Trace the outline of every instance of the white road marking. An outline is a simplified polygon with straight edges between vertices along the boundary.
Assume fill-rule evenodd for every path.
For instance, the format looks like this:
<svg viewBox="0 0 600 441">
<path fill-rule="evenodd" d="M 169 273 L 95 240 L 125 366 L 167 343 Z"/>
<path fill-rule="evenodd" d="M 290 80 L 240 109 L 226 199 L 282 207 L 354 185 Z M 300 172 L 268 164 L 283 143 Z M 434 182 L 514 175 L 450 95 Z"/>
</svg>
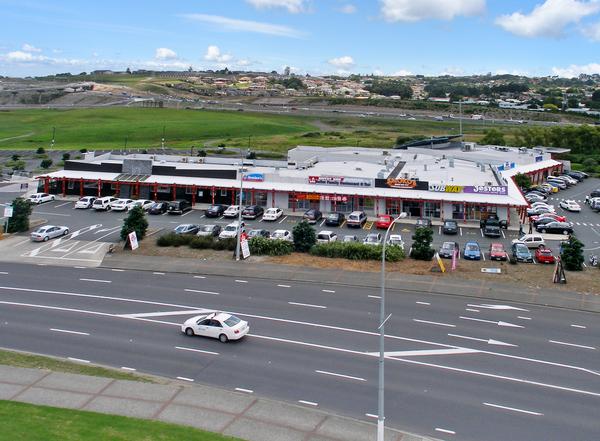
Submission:
<svg viewBox="0 0 600 441">
<path fill-rule="evenodd" d="M 87 267 L 79 266 L 74 266 L 75 269 L 87 269 Z"/>
<path fill-rule="evenodd" d="M 69 360 L 77 362 L 86 363 L 90 363 L 90 361 L 88 360 L 81 359 L 72 357 L 68 357 Z"/>
<path fill-rule="evenodd" d="M 454 435 L 456 434 L 456 432 L 451 430 L 440 428 L 435 428 L 435 432 L 436 431 L 443 433 Z"/>
<path fill-rule="evenodd" d="M 484 342 L 490 344 L 502 346 L 506 346 L 517 347 L 517 345 L 512 344 L 492 339 L 483 339 L 472 337 L 453 334 L 448 334 L 448 336 L 470 340 Z"/>
<path fill-rule="evenodd" d="M 480 228 L 480 232 L 482 239 L 484 237 L 483 232 L 482 228 L 481 230 Z"/>
<path fill-rule="evenodd" d="M 462 227 L 459 228 L 460 232 L 461 237 L 463 234 L 463 232 Z"/>
<path fill-rule="evenodd" d="M 279 284 L 276 286 L 284 288 L 290 288 L 291 286 L 289 285 Z"/>
<path fill-rule="evenodd" d="M 215 292 L 198 290 L 190 289 L 184 289 L 184 291 L 188 292 L 205 294 L 214 295 L 219 295 L 219 293 Z"/>
<path fill-rule="evenodd" d="M 506 234 L 505 236 L 504 230 L 501 229 L 501 233 L 504 239 L 506 239 Z"/>
<path fill-rule="evenodd" d="M 55 216 L 67 217 L 71 217 L 71 215 L 69 214 L 64 214 L 45 212 L 39 211 L 35 211 L 35 214 L 39 214 Z"/>
<path fill-rule="evenodd" d="M 515 310 L 520 311 L 529 312 L 529 310 L 512 306 L 508 305 L 498 304 L 467 304 L 467 306 L 477 308 L 483 309 L 504 310 Z"/>
<path fill-rule="evenodd" d="M 479 310 L 470 308 L 466 308 L 465 310 L 471 312 L 480 312 Z"/>
<path fill-rule="evenodd" d="M 83 278 L 78 279 L 81 281 L 93 282 L 102 283 L 112 283 L 112 281 L 108 280 L 93 279 Z"/>
<path fill-rule="evenodd" d="M 538 412 L 531 411 L 515 408 L 489 403 L 484 402 L 483 404 L 490 407 L 502 409 L 525 414 L 537 416 L 543 416 L 543 414 Z"/>
<path fill-rule="evenodd" d="M 510 327 L 523 328 L 523 326 L 514 324 L 508 322 L 487 320 L 469 317 L 461 316 L 458 318 L 465 320 L 475 321 L 480 322 L 495 324 L 499 326 L 506 327 Z"/>
<path fill-rule="evenodd" d="M 186 216 L 192 213 L 192 210 L 188 211 L 187 213 L 181 214 L 181 218 L 182 217 Z"/>
<path fill-rule="evenodd" d="M 172 316 L 181 315 L 200 314 L 209 312 L 213 312 L 213 310 L 203 309 L 197 309 L 193 310 L 173 311 L 145 313 L 122 314 L 118 314 L 117 316 L 127 318 L 141 318 L 149 317 Z"/>
<path fill-rule="evenodd" d="M 372 295 L 368 295 L 368 298 L 381 299 L 381 296 Z"/>
<path fill-rule="evenodd" d="M 596 348 L 595 347 L 582 345 L 564 342 L 552 340 L 549 340 L 550 343 L 574 347 L 585 349 L 596 350 Z"/>
<path fill-rule="evenodd" d="M 246 389 L 242 388 L 235 388 L 236 391 L 245 393 L 252 394 L 253 392 L 253 390 Z"/>
<path fill-rule="evenodd" d="M 430 324 L 439 326 L 448 327 L 452 327 L 452 328 L 456 327 L 456 325 L 443 323 L 430 321 L 417 319 L 413 319 L 414 322 L 422 323 L 426 324 Z"/>
<path fill-rule="evenodd" d="M 202 279 L 206 279 L 206 277 L 204 276 L 194 275 L 196 276 L 192 276 L 195 278 Z"/>
<path fill-rule="evenodd" d="M 235 282 L 238 283 L 248 283 L 248 281 L 244 280 L 240 280 L 236 279 Z"/>
<path fill-rule="evenodd" d="M 212 355 L 219 355 L 219 353 L 215 352 L 202 350 L 190 348 L 175 346 L 175 349 L 193 352 L 195 352 Z"/>
<path fill-rule="evenodd" d="M 334 290 L 322 289 L 322 292 L 331 293 L 335 293 L 336 291 Z"/>
<path fill-rule="evenodd" d="M 426 306 L 432 305 L 428 302 L 417 301 L 414 303 L 422 305 L 428 305 Z"/>
<path fill-rule="evenodd" d="M 183 381 L 191 382 L 194 382 L 194 380 L 189 378 L 185 377 L 184 377 L 179 376 L 175 378 Z"/>
<path fill-rule="evenodd" d="M 50 328 L 50 331 L 72 334 L 79 335 L 89 336 L 90 334 L 85 332 L 81 332 L 75 331 L 66 330 L 55 328 Z"/>
<path fill-rule="evenodd" d="M 320 222 L 319 227 L 322 227 L 324 224 L 326 220 L 327 219 L 323 219 L 321 223 Z"/>
<path fill-rule="evenodd" d="M 373 418 L 378 419 L 378 415 L 367 413 L 364 415 L 370 418 Z"/>
<path fill-rule="evenodd" d="M 23 240 L 13 245 L 15 247 L 17 247 L 26 243 L 31 242 L 31 239 L 29 238 L 24 240 Z"/>
<path fill-rule="evenodd" d="M 165 275 L 165 273 L 161 272 L 153 272 L 154 275 Z"/>
<path fill-rule="evenodd" d="M 518 316 L 517 318 L 524 320 L 533 320 L 529 317 L 523 316 Z"/>
<path fill-rule="evenodd" d="M 302 400 L 298 400 L 299 403 L 315 407 L 318 406 L 318 403 Z"/>
<path fill-rule="evenodd" d="M 310 304 L 301 303 L 293 302 L 288 302 L 288 304 L 296 306 L 301 306 L 320 309 L 324 309 L 328 308 L 326 306 Z"/>
<path fill-rule="evenodd" d="M 401 351 L 395 351 L 385 352 L 385 357 L 417 356 L 447 355 L 456 355 L 474 353 L 479 353 L 480 351 L 474 349 L 462 348 L 458 348 L 456 349 L 445 349 L 423 350 Z M 369 355 L 375 356 L 379 356 L 379 352 L 370 352 Z"/>
<path fill-rule="evenodd" d="M 122 366 L 121 369 L 127 371 L 132 371 L 130 372 L 137 371 L 135 370 L 137 369 L 133 368 Z"/>
<path fill-rule="evenodd" d="M 9 273 L 4 271 L 0 271 L 0 274 L 4 275 L 8 275 Z"/>
<path fill-rule="evenodd" d="M 279 224 L 283 223 L 287 218 L 289 216 L 285 216 L 280 222 L 279 220 Z"/>
<path fill-rule="evenodd" d="M 586 329 L 586 326 L 580 325 L 572 324 L 569 326 L 576 328 Z"/>
<path fill-rule="evenodd" d="M 111 271 L 116 272 L 125 272 L 125 270 L 123 269 L 118 269 L 115 268 L 111 269 Z"/>
<path fill-rule="evenodd" d="M 338 377 L 348 379 L 359 381 L 366 381 L 364 378 L 351 376 L 342 374 L 319 370 L 315 370 L 315 372 L 320 374 Z"/>
<path fill-rule="evenodd" d="M 54 208 L 59 208 L 66 205 L 70 204 L 72 202 L 67 202 L 54 206 Z"/>
</svg>

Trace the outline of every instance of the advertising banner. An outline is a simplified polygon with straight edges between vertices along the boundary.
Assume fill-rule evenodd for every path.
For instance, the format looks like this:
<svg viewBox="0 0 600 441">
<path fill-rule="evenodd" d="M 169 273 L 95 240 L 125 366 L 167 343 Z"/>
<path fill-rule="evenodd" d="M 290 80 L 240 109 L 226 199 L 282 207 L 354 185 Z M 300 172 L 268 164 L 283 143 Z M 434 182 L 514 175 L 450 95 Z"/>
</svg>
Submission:
<svg viewBox="0 0 600 441">
<path fill-rule="evenodd" d="M 428 191 L 433 192 L 457 193 L 461 193 L 463 190 L 463 186 L 441 184 L 429 183 Z"/>
<path fill-rule="evenodd" d="M 465 186 L 463 190 L 465 194 L 466 193 L 474 194 L 497 195 L 508 195 L 508 186 L 493 186 L 481 185 L 479 186 Z"/>
<path fill-rule="evenodd" d="M 264 174 L 260 173 L 251 173 L 249 174 L 245 174 L 242 176 L 242 180 L 248 182 L 263 182 L 264 180 Z"/>
<path fill-rule="evenodd" d="M 136 233 L 134 230 L 133 232 L 129 233 L 128 238 L 131 249 L 131 250 L 135 250 L 140 247 L 139 246 Z"/>
</svg>

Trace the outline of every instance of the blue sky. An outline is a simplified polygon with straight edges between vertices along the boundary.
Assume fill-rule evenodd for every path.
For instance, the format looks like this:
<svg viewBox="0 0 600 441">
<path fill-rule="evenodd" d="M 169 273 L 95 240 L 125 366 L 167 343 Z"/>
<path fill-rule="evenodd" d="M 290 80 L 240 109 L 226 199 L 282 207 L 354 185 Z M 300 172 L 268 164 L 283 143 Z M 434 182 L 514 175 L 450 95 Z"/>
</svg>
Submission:
<svg viewBox="0 0 600 441">
<path fill-rule="evenodd" d="M 99 2 L 28 0 L 0 0 L 0 13 L 3 25 L 0 29 L 0 75 L 26 76 L 62 72 L 75 73 L 97 69 L 183 69 L 190 65 L 197 69 L 230 68 L 244 70 L 282 71 L 286 65 L 301 74 L 361 73 L 438 75 L 442 74 L 507 73 L 572 76 L 581 73 L 600 73 L 600 0 L 175 0 L 168 2 L 153 0 L 106 0 Z"/>
</svg>

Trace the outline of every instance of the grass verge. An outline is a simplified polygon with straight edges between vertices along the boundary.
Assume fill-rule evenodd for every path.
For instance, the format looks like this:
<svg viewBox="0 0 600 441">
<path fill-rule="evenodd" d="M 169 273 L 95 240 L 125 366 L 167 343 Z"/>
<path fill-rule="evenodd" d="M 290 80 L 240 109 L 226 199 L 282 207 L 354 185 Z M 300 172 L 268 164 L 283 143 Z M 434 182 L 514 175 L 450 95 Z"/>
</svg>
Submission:
<svg viewBox="0 0 600 441">
<path fill-rule="evenodd" d="M 30 354 L 5 350 L 0 350 L 0 365 L 6 365 L 18 367 L 44 369 L 57 372 L 69 373 L 94 376 L 111 378 L 123 380 L 146 382 L 156 382 L 152 378 L 137 374 L 119 371 L 119 370 L 80 364 L 44 356 Z"/>
<path fill-rule="evenodd" d="M 0 440 L 57 441 L 124 441 L 128 440 L 147 441 L 235 441 L 236 439 L 187 427 L 155 421 L 149 421 L 125 417 L 27 404 L 14 402 L 0 401 L 0 419 L 3 423 L 0 435 Z"/>
</svg>

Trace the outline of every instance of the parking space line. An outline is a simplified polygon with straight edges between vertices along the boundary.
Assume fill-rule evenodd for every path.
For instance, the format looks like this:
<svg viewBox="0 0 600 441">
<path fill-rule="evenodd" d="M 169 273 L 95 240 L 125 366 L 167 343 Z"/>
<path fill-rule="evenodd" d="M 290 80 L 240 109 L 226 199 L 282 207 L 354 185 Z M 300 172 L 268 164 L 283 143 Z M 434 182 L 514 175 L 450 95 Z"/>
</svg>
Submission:
<svg viewBox="0 0 600 441">
<path fill-rule="evenodd" d="M 186 216 L 194 211 L 192 210 L 191 210 L 186 213 L 179 215 L 182 217 Z"/>
<path fill-rule="evenodd" d="M 67 202 L 54 206 L 54 208 L 59 208 L 66 205 L 70 204 L 72 202 L 68 201 L 70 202 Z"/>
<path fill-rule="evenodd" d="M 505 236 L 504 230 L 501 229 L 501 233 L 504 239 L 506 239 L 506 234 Z"/>
<path fill-rule="evenodd" d="M 55 216 L 67 217 L 71 217 L 71 214 L 67 214 L 53 213 L 49 212 L 35 211 L 34 214 L 39 214 Z"/>
<path fill-rule="evenodd" d="M 463 232 L 462 227 L 459 228 L 460 232 L 461 237 L 463 234 Z"/>
<path fill-rule="evenodd" d="M 287 218 L 289 216 L 284 216 L 282 220 L 278 222 L 280 223 L 279 224 L 283 223 Z"/>
<path fill-rule="evenodd" d="M 322 227 L 324 224 L 326 220 L 327 219 L 323 219 L 321 223 L 320 222 L 319 227 Z"/>
<path fill-rule="evenodd" d="M 346 220 L 344 218 L 344 220 L 340 226 L 341 229 L 346 223 Z"/>
</svg>

